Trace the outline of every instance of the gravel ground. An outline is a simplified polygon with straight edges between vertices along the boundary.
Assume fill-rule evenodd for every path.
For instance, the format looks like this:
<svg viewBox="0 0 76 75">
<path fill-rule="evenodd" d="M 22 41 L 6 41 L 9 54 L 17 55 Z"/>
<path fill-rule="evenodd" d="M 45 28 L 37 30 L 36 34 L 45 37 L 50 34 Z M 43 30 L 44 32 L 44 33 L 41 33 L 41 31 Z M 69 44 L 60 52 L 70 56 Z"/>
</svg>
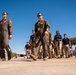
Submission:
<svg viewBox="0 0 76 75">
<path fill-rule="evenodd" d="M 76 75 L 76 58 L 74 57 L 66 59 L 49 59 L 46 61 L 41 60 L 43 59 L 39 59 L 36 61 L 31 60 L 33 59 L 19 58 L 16 59 L 14 58 L 9 61 L 0 61 L 0 75 Z"/>
</svg>

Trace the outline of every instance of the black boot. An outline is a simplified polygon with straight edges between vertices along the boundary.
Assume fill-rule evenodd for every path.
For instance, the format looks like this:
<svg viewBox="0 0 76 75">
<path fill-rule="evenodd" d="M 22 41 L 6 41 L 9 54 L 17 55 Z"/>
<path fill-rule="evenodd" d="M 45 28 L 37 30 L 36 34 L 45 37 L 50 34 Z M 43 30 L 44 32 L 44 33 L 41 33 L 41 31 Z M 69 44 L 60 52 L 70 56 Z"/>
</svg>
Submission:
<svg viewBox="0 0 76 75">
<path fill-rule="evenodd" d="M 5 61 L 5 50 L 3 49 L 4 50 L 0 50 L 0 58 L 3 60 L 1 61 Z"/>
<path fill-rule="evenodd" d="M 12 59 L 11 58 L 12 52 L 10 50 L 8 53 L 8 60 Z"/>
<path fill-rule="evenodd" d="M 8 60 L 10 60 L 12 56 L 10 55 L 12 55 L 12 51 L 10 47 L 9 46 L 6 48 L 7 52 Z"/>
</svg>

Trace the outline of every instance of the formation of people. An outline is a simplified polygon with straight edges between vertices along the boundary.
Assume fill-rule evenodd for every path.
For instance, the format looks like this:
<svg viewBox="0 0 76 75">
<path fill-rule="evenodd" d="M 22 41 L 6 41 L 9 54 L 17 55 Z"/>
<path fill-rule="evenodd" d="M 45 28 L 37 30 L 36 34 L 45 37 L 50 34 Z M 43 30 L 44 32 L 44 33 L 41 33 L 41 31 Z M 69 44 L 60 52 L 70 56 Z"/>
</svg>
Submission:
<svg viewBox="0 0 76 75">
<path fill-rule="evenodd" d="M 38 20 L 35 24 L 34 26 L 34 30 L 32 30 L 32 36 L 31 34 L 30 39 L 25 46 L 26 49 L 27 59 L 28 57 L 29 59 L 28 54 L 30 54 L 30 58 L 34 59 L 32 60 L 37 60 L 39 58 L 43 58 L 43 60 L 47 60 L 47 56 L 49 59 L 53 57 L 58 58 L 63 57 L 68 58 L 69 56 L 69 49 L 71 46 L 71 44 L 69 38 L 68 39 L 66 34 L 64 34 L 64 38 L 63 39 L 59 32 L 57 29 L 56 34 L 54 37 L 54 39 L 52 39 L 52 33 L 50 31 L 50 26 L 47 21 L 43 19 L 43 16 L 41 12 L 40 12 L 37 14 Z M 9 45 L 9 41 L 12 37 L 12 24 L 11 20 L 8 19 L 8 14 L 7 12 L 3 12 L 2 15 L 2 20 L 0 20 L 0 59 L 5 60 L 6 60 L 5 52 L 7 52 L 8 61 L 9 59 L 10 61 L 11 57 L 12 51 Z"/>
<path fill-rule="evenodd" d="M 29 44 L 26 44 L 26 45 L 25 46 L 27 58 L 31 58 L 36 61 L 39 57 L 41 59 L 42 57 L 43 60 L 47 60 L 49 57 L 49 59 L 54 58 L 58 58 L 56 59 L 61 58 L 63 57 L 64 58 L 68 58 L 70 54 L 71 43 L 68 37 L 67 38 L 67 34 L 62 35 L 65 37 L 63 39 L 62 36 L 58 30 L 56 31 L 56 35 L 55 35 L 53 40 L 52 35 L 52 33 L 50 31 L 50 26 L 47 21 L 43 19 L 43 16 L 41 12 L 40 12 L 37 14 L 38 20 L 35 24 L 34 26 L 34 30 L 32 30 L 32 36 L 31 34 L 30 39 L 28 43 Z M 26 46 L 27 45 L 28 47 L 28 49 Z"/>
<path fill-rule="evenodd" d="M 8 19 L 8 13 L 7 12 L 4 12 L 2 13 L 2 20 L 0 20 L 0 59 L 3 61 L 6 60 L 6 53 L 7 53 L 7 57 L 9 58 L 7 60 L 10 60 L 11 58 L 12 51 L 9 45 L 9 40 L 12 38 L 12 23 L 11 20 Z M 5 52 L 7 52 L 5 53 Z"/>
</svg>

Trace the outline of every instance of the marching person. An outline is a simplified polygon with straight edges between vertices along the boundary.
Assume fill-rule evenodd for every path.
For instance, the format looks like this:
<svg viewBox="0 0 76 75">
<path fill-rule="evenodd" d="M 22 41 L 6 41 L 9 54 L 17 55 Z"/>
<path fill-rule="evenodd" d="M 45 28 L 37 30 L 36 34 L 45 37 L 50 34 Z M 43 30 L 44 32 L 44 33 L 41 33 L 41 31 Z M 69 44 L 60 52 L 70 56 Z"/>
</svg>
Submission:
<svg viewBox="0 0 76 75">
<path fill-rule="evenodd" d="M 29 40 L 31 51 L 31 53 L 34 54 L 34 50 L 35 40 L 35 30 L 32 30 L 32 35 L 30 37 L 30 42 Z"/>
<path fill-rule="evenodd" d="M 57 29 L 56 34 L 54 37 L 54 41 L 55 49 L 56 58 L 60 58 L 62 54 L 62 37 L 59 31 Z"/>
<path fill-rule="evenodd" d="M 30 56 L 34 59 L 32 60 L 37 60 L 37 57 L 38 51 L 41 45 L 42 45 L 43 51 L 43 60 L 47 60 L 47 44 L 45 40 L 46 39 L 45 35 L 47 27 L 49 27 L 49 25 L 47 21 L 45 20 L 43 20 L 43 16 L 41 12 L 40 12 L 37 14 L 38 20 L 35 24 L 35 36 L 36 34 L 35 38 L 35 42 L 34 55 L 32 55 Z"/>
<path fill-rule="evenodd" d="M 67 38 L 67 34 L 64 34 L 64 38 L 62 39 L 63 43 L 63 54 L 66 59 L 67 57 L 68 59 L 70 50 L 71 46 L 71 43 L 68 37 Z"/>
<path fill-rule="evenodd" d="M 52 57 L 52 34 L 49 29 L 49 27 L 47 27 L 45 34 L 46 40 L 45 38 L 47 45 L 47 50 L 48 58 L 51 59 Z"/>
<path fill-rule="evenodd" d="M 25 46 L 26 54 L 28 60 L 30 57 L 31 50 L 30 49 L 30 45 L 28 41 Z"/>
<path fill-rule="evenodd" d="M 2 18 L 3 18 L 0 22 L 0 33 L 1 37 L 0 35 L 1 46 L 3 51 L 4 52 L 4 48 L 7 52 L 8 58 L 9 61 L 11 58 L 11 51 L 12 51 L 9 45 L 9 41 L 12 37 L 12 24 L 11 20 L 8 19 L 8 13 L 7 12 L 3 12 L 2 14 Z M 3 57 L 4 55 L 5 53 L 3 53 Z M 4 58 L 5 58 L 5 57 L 4 56 Z"/>
</svg>

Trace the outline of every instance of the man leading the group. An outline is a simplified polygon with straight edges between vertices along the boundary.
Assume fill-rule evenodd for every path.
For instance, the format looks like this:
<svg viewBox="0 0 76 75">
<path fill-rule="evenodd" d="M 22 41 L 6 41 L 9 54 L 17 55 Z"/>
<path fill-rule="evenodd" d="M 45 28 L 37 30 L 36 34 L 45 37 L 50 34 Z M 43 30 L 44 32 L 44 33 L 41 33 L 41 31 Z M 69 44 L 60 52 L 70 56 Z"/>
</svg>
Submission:
<svg viewBox="0 0 76 75">
<path fill-rule="evenodd" d="M 37 60 L 37 57 L 38 51 L 40 47 L 41 44 L 43 48 L 43 60 L 47 60 L 47 44 L 45 40 L 47 38 L 45 36 L 47 27 L 49 27 L 49 25 L 47 21 L 45 20 L 43 20 L 43 16 L 41 12 L 40 11 L 37 15 L 38 19 L 38 22 L 35 23 L 35 36 L 36 34 L 35 39 L 35 45 L 34 52 L 34 56 L 35 57 L 31 56 L 34 60 Z"/>
</svg>

